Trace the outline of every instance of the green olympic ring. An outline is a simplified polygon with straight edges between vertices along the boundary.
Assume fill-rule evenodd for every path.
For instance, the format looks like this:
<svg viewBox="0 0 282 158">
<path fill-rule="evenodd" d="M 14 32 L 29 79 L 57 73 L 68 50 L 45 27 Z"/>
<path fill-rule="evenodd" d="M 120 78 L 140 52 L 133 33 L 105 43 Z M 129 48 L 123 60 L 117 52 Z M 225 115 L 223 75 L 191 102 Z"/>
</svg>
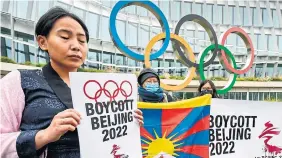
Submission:
<svg viewBox="0 0 282 158">
<path fill-rule="evenodd" d="M 204 57 L 207 56 L 208 52 L 215 49 L 215 45 L 213 44 L 208 47 L 203 51 L 202 55 L 200 55 L 199 67 L 199 71 L 201 80 L 206 80 L 204 73 Z M 231 73 L 229 77 L 228 83 L 224 88 L 217 90 L 217 93 L 220 94 L 224 94 L 228 92 L 228 91 L 232 89 L 236 81 L 237 75 L 238 74 L 232 73 Z M 222 50 L 226 53 L 227 53 L 228 57 L 231 59 L 234 69 L 237 69 L 236 62 L 234 57 L 228 48 L 227 48 L 222 45 L 218 45 L 218 48 Z M 221 51 L 220 52 L 221 54 Z M 221 58 L 220 59 L 221 61 Z"/>
</svg>

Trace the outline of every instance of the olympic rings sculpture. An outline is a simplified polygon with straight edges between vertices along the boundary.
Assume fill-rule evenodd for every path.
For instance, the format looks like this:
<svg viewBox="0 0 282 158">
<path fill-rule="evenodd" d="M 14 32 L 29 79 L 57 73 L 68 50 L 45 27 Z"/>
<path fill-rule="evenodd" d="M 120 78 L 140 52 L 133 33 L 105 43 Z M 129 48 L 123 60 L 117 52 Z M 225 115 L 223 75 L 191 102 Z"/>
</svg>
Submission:
<svg viewBox="0 0 282 158">
<path fill-rule="evenodd" d="M 120 91 L 125 98 L 125 100 L 132 95 L 133 91 L 133 89 L 132 85 L 129 81 L 125 80 L 121 82 L 120 86 L 114 81 L 113 80 L 109 80 L 104 83 L 103 88 L 101 85 L 98 81 L 94 80 L 89 80 L 84 84 L 83 89 L 85 96 L 89 98 L 90 99 L 95 100 L 96 103 L 97 101 L 97 100 L 102 94 L 103 91 L 106 97 L 107 96 L 110 100 L 110 102 L 114 100 L 118 95 Z M 96 93 L 92 95 L 88 94 L 86 89 L 89 83 L 94 83 L 98 85 L 99 89 L 99 90 L 95 92 Z M 113 94 L 110 93 L 109 90 L 106 89 L 106 85 L 109 83 L 111 83 L 115 84 L 116 88 L 117 89 L 113 91 Z M 130 87 L 130 92 L 128 95 L 126 92 L 122 87 L 125 83 L 128 83 L 131 88 Z"/>
<path fill-rule="evenodd" d="M 174 91 L 180 90 L 186 87 L 191 82 L 193 78 L 196 74 L 196 70 L 199 71 L 201 80 L 205 80 L 204 71 L 204 67 L 210 66 L 218 55 L 219 57 L 219 61 L 230 74 L 228 84 L 224 88 L 217 90 L 218 94 L 224 94 L 231 90 L 235 83 L 237 75 L 243 74 L 250 70 L 254 61 L 254 48 L 251 39 L 245 31 L 237 27 L 233 27 L 229 29 L 221 36 L 219 40 L 217 38 L 216 33 L 211 24 L 204 18 L 198 15 L 193 14 L 189 14 L 181 18 L 177 24 L 174 33 L 170 33 L 170 29 L 167 20 L 162 12 L 153 2 L 145 0 L 146 1 L 126 1 L 122 0 L 117 2 L 115 6 L 114 6 L 110 15 L 109 30 L 112 39 L 116 47 L 124 54 L 128 57 L 134 60 L 139 61 L 144 61 L 146 69 L 151 67 L 150 61 L 156 59 L 165 53 L 169 43 L 170 39 L 172 39 L 172 43 L 173 49 L 181 63 L 190 68 L 186 78 L 180 85 L 172 86 L 165 84 L 161 81 L 161 87 L 165 89 L 165 90 Z M 159 34 L 152 38 L 145 49 L 144 55 L 141 55 L 129 49 L 121 40 L 118 35 L 116 27 L 116 18 L 119 11 L 123 8 L 131 5 L 135 5 L 140 6 L 149 10 L 157 18 L 160 23 L 163 32 Z M 195 57 L 193 52 L 191 48 L 187 42 L 181 37 L 179 35 L 180 28 L 184 22 L 188 21 L 192 21 L 197 23 L 203 27 L 207 33 L 212 44 L 204 50 L 198 57 L 198 63 L 195 62 Z M 242 38 L 247 48 L 248 56 L 246 64 L 239 71 L 237 68 L 235 58 L 229 50 L 224 45 L 229 34 L 234 33 Z M 159 50 L 151 55 L 151 50 L 156 42 L 161 41 L 159 40 L 163 40 L 163 44 Z M 204 62 L 204 57 L 209 53 L 207 52 L 212 51 L 212 57 L 208 61 Z M 180 49 L 183 48 L 184 52 Z M 232 64 L 229 64 L 231 60 Z M 187 57 L 184 55 L 187 54 Z"/>
</svg>

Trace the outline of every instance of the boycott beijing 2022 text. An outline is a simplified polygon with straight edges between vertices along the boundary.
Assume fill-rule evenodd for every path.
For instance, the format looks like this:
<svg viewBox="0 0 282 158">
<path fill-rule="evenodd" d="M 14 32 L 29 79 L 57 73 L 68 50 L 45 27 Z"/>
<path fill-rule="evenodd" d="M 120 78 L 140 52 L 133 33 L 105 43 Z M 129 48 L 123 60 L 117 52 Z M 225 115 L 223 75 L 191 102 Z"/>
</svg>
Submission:
<svg viewBox="0 0 282 158">
<path fill-rule="evenodd" d="M 236 152 L 235 150 L 236 140 L 250 140 L 252 135 L 251 130 L 256 127 L 256 122 L 257 116 L 245 116 L 239 115 L 241 116 L 231 115 L 215 115 L 217 116 L 210 115 L 210 147 L 210 156 L 226 154 L 231 154 Z"/>
<path fill-rule="evenodd" d="M 134 121 L 133 120 L 133 111 L 132 113 L 133 105 L 133 101 L 132 99 L 130 100 L 111 101 L 105 102 L 96 102 L 95 104 L 91 103 L 85 103 L 86 112 L 87 116 L 94 116 L 92 117 L 91 118 L 91 122 L 92 130 L 96 130 L 100 128 L 102 128 L 113 127 L 109 129 L 105 129 L 102 131 L 103 137 L 103 142 L 120 137 L 128 135 L 127 134 L 127 127 L 126 123 Z M 110 113 L 114 113 L 114 115 L 110 115 Z"/>
</svg>

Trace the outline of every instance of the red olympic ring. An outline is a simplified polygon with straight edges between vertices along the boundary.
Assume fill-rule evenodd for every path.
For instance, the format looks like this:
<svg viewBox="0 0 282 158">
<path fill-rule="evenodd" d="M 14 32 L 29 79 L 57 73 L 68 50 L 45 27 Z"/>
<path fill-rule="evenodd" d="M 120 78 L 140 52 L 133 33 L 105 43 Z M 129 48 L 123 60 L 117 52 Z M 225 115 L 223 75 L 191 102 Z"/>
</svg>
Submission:
<svg viewBox="0 0 282 158">
<path fill-rule="evenodd" d="M 122 82 L 120 86 L 120 90 L 123 96 L 125 96 L 127 100 L 127 96 L 128 97 L 132 95 L 133 89 L 133 88 L 130 82 L 125 80 L 125 81 Z M 131 91 L 129 95 L 128 96 L 123 88 L 122 90 L 122 86 L 124 83 L 128 83 L 130 85 L 131 89 Z"/>
<path fill-rule="evenodd" d="M 89 80 L 84 84 L 83 89 L 85 96 L 89 98 L 90 99 L 95 100 L 97 103 L 97 99 L 102 96 L 102 91 L 110 100 L 110 102 L 116 98 L 118 95 L 120 91 L 121 93 L 125 98 L 126 99 L 131 96 L 133 92 L 133 88 L 131 83 L 128 81 L 122 81 L 122 82 L 119 87 L 118 85 L 115 81 L 111 80 L 106 81 L 103 86 L 102 88 L 101 84 L 98 81 L 94 80 Z M 86 91 L 86 85 L 87 87 L 88 83 L 91 83 L 92 82 L 96 83 L 99 87 L 99 89 L 94 95 L 94 97 L 91 97 Z M 108 89 L 106 89 L 106 85 L 111 82 L 115 84 L 117 88 L 114 90 L 113 94 L 110 93 Z M 130 93 L 128 95 L 126 92 L 122 87 L 124 83 L 128 83 L 130 85 L 131 89 Z"/>
<path fill-rule="evenodd" d="M 250 53 L 249 57 L 246 64 L 245 65 L 241 70 L 238 70 L 234 68 L 230 65 L 227 57 L 224 51 L 222 49 L 220 56 L 221 54 L 221 59 L 223 60 L 226 70 L 232 73 L 239 74 L 243 74 L 250 70 L 254 61 L 254 56 L 255 56 L 253 44 L 252 45 L 251 39 L 247 33 L 242 29 L 240 28 L 234 27 L 229 29 L 223 34 L 221 44 L 222 45 L 224 46 L 225 43 L 229 34 L 234 33 L 240 36 L 243 40 L 247 48 L 248 53 Z"/>
</svg>

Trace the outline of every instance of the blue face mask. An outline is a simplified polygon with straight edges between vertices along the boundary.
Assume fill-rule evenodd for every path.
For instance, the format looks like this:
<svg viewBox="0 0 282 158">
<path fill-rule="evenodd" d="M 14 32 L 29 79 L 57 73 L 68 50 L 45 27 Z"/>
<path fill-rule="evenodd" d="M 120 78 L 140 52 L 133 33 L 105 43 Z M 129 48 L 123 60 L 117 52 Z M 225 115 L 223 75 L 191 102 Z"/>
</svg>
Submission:
<svg viewBox="0 0 282 158">
<path fill-rule="evenodd" d="M 159 89 L 159 84 L 157 83 L 147 83 L 145 87 L 146 90 L 153 93 L 157 92 Z"/>
</svg>

